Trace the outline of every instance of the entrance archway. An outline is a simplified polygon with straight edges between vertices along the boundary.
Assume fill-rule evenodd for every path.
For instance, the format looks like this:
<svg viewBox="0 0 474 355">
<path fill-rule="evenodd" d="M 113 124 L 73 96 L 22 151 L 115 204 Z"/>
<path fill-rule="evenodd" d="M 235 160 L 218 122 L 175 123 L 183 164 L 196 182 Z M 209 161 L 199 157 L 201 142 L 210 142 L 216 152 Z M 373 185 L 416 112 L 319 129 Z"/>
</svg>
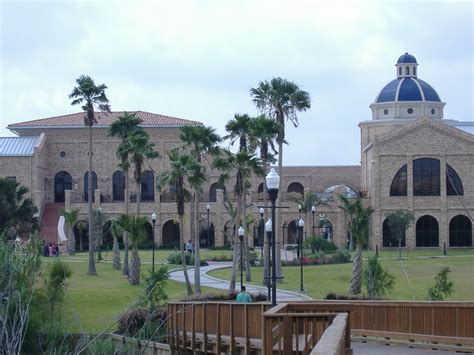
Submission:
<svg viewBox="0 0 474 355">
<path fill-rule="evenodd" d="M 458 215 L 453 217 L 449 225 L 449 247 L 472 247 L 472 224 L 469 218 L 463 215 Z"/>
<path fill-rule="evenodd" d="M 71 176 L 68 172 L 64 171 L 60 171 L 55 175 L 54 180 L 54 201 L 58 203 L 64 203 L 65 201 L 65 190 L 71 190 L 72 188 L 72 178 Z"/>
<path fill-rule="evenodd" d="M 418 219 L 416 223 L 416 247 L 439 247 L 439 226 L 437 220 L 433 217 L 429 215 L 426 215 Z"/>
<path fill-rule="evenodd" d="M 288 224 L 287 233 L 287 244 L 297 244 L 297 222 L 295 219 Z"/>
<path fill-rule="evenodd" d="M 210 223 L 209 229 L 207 226 L 207 222 L 202 220 L 201 225 L 200 231 L 199 233 L 200 247 L 206 248 L 213 247 L 215 244 L 215 229 L 213 223 Z"/>
<path fill-rule="evenodd" d="M 180 231 L 179 227 L 179 223 L 174 223 L 176 222 L 172 220 L 168 220 L 163 226 L 162 231 L 162 243 L 164 246 L 171 247 L 180 247 L 180 240 L 179 235 Z"/>
</svg>

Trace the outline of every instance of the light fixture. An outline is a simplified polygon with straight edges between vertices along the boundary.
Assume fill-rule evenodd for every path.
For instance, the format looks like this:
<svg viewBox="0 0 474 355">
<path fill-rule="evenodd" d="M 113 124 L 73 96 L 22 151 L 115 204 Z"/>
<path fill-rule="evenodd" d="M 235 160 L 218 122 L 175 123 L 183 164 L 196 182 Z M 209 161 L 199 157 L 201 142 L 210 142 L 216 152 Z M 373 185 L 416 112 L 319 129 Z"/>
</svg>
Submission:
<svg viewBox="0 0 474 355">
<path fill-rule="evenodd" d="M 316 207 L 313 205 L 311 208 L 311 212 L 314 214 L 316 211 Z"/>
<path fill-rule="evenodd" d="M 268 220 L 265 224 L 265 231 L 268 232 L 272 232 L 272 221 L 273 220 L 269 219 Z"/>
<path fill-rule="evenodd" d="M 263 216 L 264 212 L 264 210 L 265 209 L 261 208 L 259 210 L 260 215 Z"/>
<path fill-rule="evenodd" d="M 300 220 L 298 222 L 298 226 L 300 227 L 304 227 L 304 221 L 301 217 Z"/>
<path fill-rule="evenodd" d="M 156 221 L 157 217 L 157 216 L 154 211 L 151 216 L 151 219 L 154 223 Z"/>
<path fill-rule="evenodd" d="M 279 189 L 280 177 L 276 172 L 274 168 L 271 168 L 265 179 L 266 183 L 267 189 L 274 189 L 278 190 Z"/>
<path fill-rule="evenodd" d="M 207 204 L 206 206 L 206 210 L 209 211 L 211 207 L 210 204 Z"/>
</svg>

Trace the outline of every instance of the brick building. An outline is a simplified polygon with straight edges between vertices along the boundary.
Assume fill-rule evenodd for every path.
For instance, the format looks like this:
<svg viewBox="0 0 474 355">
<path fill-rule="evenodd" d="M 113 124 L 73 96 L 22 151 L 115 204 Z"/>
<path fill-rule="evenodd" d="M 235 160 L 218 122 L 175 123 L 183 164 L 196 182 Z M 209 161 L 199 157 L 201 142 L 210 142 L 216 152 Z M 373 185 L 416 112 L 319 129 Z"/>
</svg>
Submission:
<svg viewBox="0 0 474 355">
<path fill-rule="evenodd" d="M 280 228 L 284 244 L 294 244 L 296 239 L 296 220 L 299 216 L 295 200 L 312 190 L 325 202 L 318 205 L 315 213 L 308 213 L 305 217 L 307 235 L 313 231 L 330 237 L 339 247 L 347 243 L 346 227 L 349 217 L 340 209 L 337 194 L 352 196 L 361 195 L 374 209 L 370 246 L 389 247 L 394 243 L 385 220 L 385 214 L 394 209 L 401 208 L 412 211 L 416 218 L 414 226 L 407 231 L 406 244 L 409 248 L 441 247 L 472 247 L 472 217 L 474 213 L 474 122 L 465 122 L 443 119 L 444 104 L 431 86 L 417 77 L 417 62 L 413 56 L 406 54 L 400 57 L 396 65 L 397 78 L 385 86 L 371 106 L 372 120 L 360 122 L 361 136 L 361 166 L 316 166 L 284 167 L 281 173 L 282 181 L 283 204 L 289 208 L 283 209 Z M 59 208 L 80 208 L 80 219 L 86 220 L 87 204 L 88 134 L 83 124 L 83 113 L 78 113 L 16 123 L 7 127 L 19 137 L 0 138 L 0 175 L 11 178 L 28 187 L 33 200 L 40 210 L 40 219 L 44 238 L 56 241 Z M 101 209 L 109 218 L 115 218 L 125 212 L 124 176 L 118 167 L 116 152 L 119 140 L 108 136 L 108 126 L 123 113 L 98 114 L 98 124 L 93 127 L 93 170 L 94 206 Z M 219 246 L 230 243 L 233 233 L 232 219 L 225 207 L 224 196 L 233 203 L 232 180 L 225 187 L 218 184 L 219 173 L 214 170 L 203 188 L 205 192 L 198 208 L 200 228 L 203 232 L 203 244 Z M 157 245 L 177 243 L 176 205 L 172 191 L 157 192 L 154 187 L 156 174 L 167 168 L 166 158 L 146 162 L 146 170 L 142 179 L 141 214 L 146 215 L 157 214 L 155 241 Z M 197 125 L 199 122 L 140 111 L 136 113 L 162 157 L 165 151 L 179 146 L 179 128 L 185 125 Z M 255 216 L 253 231 L 248 237 L 249 244 L 258 245 L 259 206 L 263 203 L 262 179 L 254 178 L 247 199 L 249 209 Z M 193 220 L 191 203 L 186 203 L 185 238 L 191 237 Z M 135 185 L 130 185 L 131 211 L 136 200 Z M 76 229 L 77 239 L 88 239 Z"/>
</svg>

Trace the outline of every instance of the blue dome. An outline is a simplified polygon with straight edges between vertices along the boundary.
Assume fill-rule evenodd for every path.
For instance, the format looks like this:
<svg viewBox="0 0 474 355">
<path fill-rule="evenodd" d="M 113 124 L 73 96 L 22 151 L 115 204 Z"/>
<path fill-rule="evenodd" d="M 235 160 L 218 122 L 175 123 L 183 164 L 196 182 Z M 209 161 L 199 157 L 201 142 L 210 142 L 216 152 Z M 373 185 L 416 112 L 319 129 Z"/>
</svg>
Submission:
<svg viewBox="0 0 474 355">
<path fill-rule="evenodd" d="M 399 78 L 392 81 L 385 86 L 381 91 L 376 100 L 376 103 L 400 101 L 421 101 L 442 102 L 434 89 L 427 83 L 419 79 L 412 77 L 408 78 Z"/>
<path fill-rule="evenodd" d="M 397 64 L 409 63 L 413 63 L 413 64 L 417 63 L 416 59 L 413 55 L 406 53 L 399 57 Z"/>
</svg>

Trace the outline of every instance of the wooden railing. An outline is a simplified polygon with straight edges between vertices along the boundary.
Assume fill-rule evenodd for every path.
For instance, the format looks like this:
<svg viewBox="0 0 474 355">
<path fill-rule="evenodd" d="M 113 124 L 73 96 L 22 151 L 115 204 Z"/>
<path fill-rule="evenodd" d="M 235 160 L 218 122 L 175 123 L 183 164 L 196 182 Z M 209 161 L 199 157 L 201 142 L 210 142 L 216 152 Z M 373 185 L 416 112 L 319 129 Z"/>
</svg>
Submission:
<svg viewBox="0 0 474 355">
<path fill-rule="evenodd" d="M 331 325 L 327 328 L 318 342 L 311 352 L 310 355 L 345 355 L 351 352 L 346 345 L 350 344 L 350 333 L 348 333 L 349 317 L 348 313 L 339 313 L 334 319 Z"/>
</svg>

